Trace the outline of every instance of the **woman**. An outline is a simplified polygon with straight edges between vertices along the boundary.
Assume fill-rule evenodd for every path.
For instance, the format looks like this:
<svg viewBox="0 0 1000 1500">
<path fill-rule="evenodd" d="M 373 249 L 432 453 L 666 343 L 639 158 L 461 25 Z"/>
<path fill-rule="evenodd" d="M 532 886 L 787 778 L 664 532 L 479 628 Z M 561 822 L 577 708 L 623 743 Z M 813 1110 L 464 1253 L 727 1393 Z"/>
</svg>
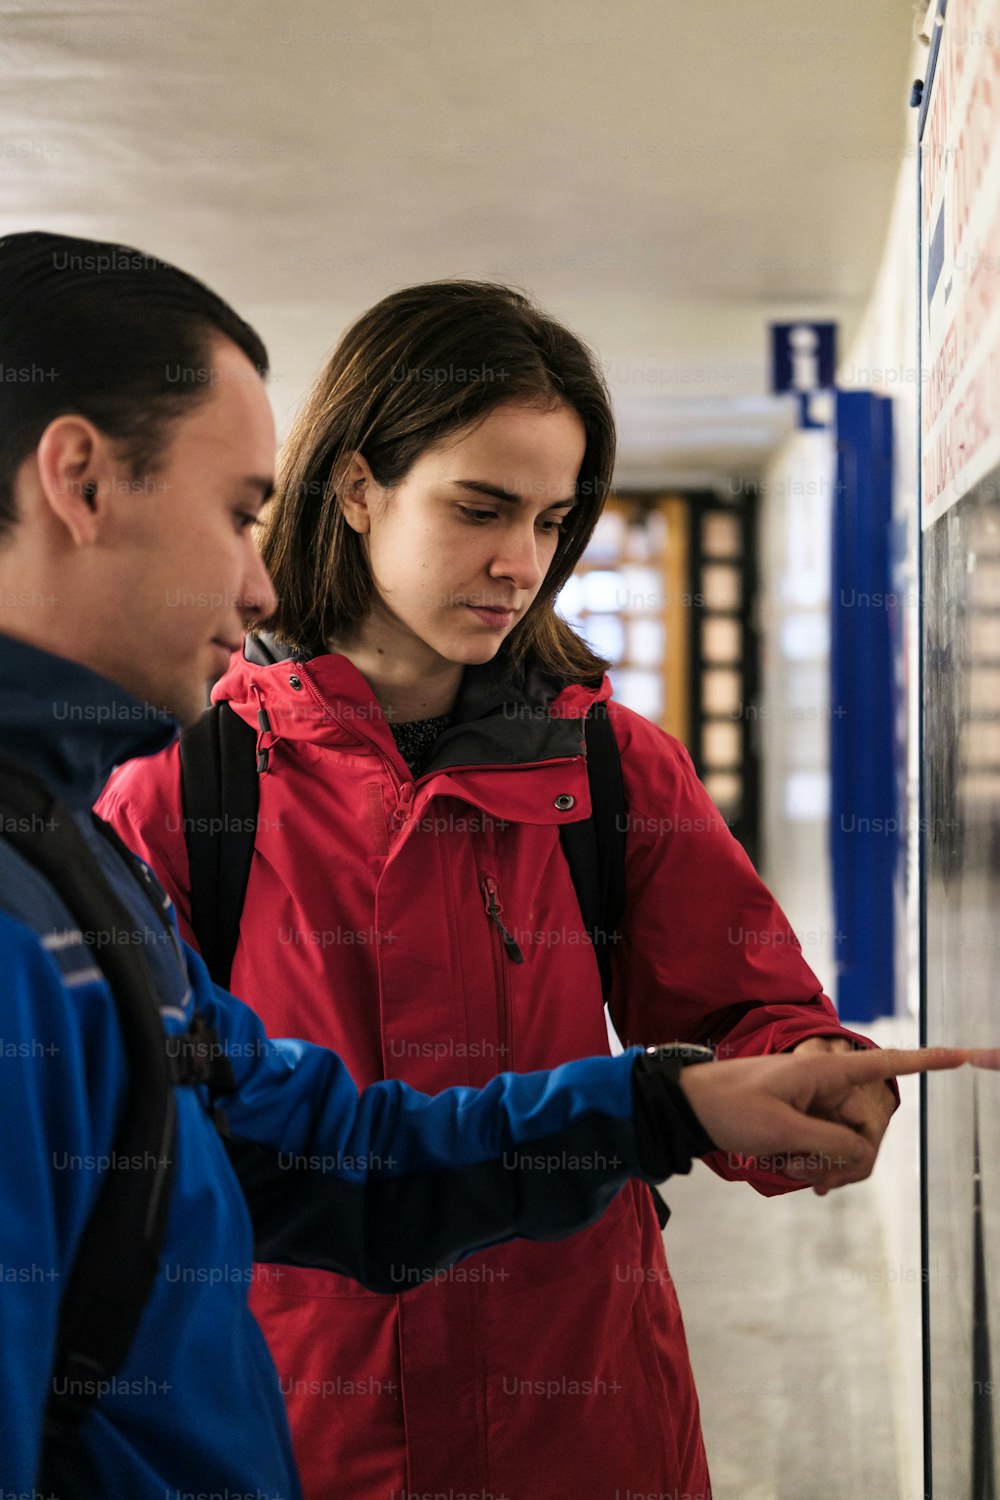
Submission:
<svg viewBox="0 0 1000 1500">
<path fill-rule="evenodd" d="M 559 838 L 560 825 L 589 813 L 582 716 L 611 697 L 604 664 L 554 612 L 554 601 L 592 534 L 611 480 L 615 434 L 606 392 L 589 351 L 566 330 L 505 287 L 445 281 L 389 295 L 348 330 L 317 382 L 287 443 L 261 545 L 281 602 L 268 631 L 249 640 L 213 693 L 258 730 L 261 809 L 231 987 L 259 1010 L 271 1033 L 302 1036 L 337 1048 L 360 1083 L 391 1075 L 429 1091 L 608 1050 L 600 979 Z M 653 1493 L 707 1498 L 710 1488 L 683 1329 L 650 1193 L 639 1184 L 621 1193 L 600 1223 L 561 1245 L 505 1245 L 394 1297 L 375 1296 L 332 1274 L 290 1267 L 261 1267 L 253 1302 L 279 1367 L 306 1495 L 387 1500 L 422 1492 L 548 1500 Z M 612 1017 L 622 1039 L 708 1041 L 728 1055 L 851 1044 L 771 899 L 697 781 L 685 750 L 657 727 L 610 701 L 628 803 L 625 917 L 613 957 Z M 101 809 L 158 871 L 187 923 L 187 878 L 176 748 L 120 770 Z M 866 1134 L 880 1135 L 894 1101 L 880 1084 L 859 1105 Z M 788 1178 L 716 1158 L 715 1169 L 771 1192 L 788 1188 Z"/>
</svg>

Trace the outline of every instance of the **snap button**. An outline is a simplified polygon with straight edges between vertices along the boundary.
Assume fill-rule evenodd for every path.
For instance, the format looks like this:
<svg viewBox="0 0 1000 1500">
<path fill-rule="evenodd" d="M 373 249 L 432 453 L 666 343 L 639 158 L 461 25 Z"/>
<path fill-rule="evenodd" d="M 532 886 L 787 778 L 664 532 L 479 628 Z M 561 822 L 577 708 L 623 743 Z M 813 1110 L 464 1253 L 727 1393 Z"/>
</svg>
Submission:
<svg viewBox="0 0 1000 1500">
<path fill-rule="evenodd" d="M 554 800 L 554 806 L 561 811 L 566 811 L 572 809 L 575 805 L 576 798 L 570 794 L 560 794 Z"/>
<path fill-rule="evenodd" d="M 301 690 L 302 684 L 300 678 L 295 675 L 289 677 L 290 686 L 295 690 Z"/>
</svg>

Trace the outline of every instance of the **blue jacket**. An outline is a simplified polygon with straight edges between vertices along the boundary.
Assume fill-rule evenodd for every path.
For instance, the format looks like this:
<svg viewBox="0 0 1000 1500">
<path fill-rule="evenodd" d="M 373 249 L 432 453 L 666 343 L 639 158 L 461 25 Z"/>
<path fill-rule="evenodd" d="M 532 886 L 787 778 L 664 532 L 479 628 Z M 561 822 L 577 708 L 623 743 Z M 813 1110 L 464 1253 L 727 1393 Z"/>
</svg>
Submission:
<svg viewBox="0 0 1000 1500">
<path fill-rule="evenodd" d="M 259 1209 L 257 1251 L 263 1273 L 279 1279 L 282 1263 L 312 1265 L 348 1274 L 377 1291 L 391 1291 L 483 1247 L 515 1237 L 554 1240 L 596 1220 L 629 1176 L 644 1176 L 633 1113 L 634 1049 L 622 1056 L 572 1062 L 549 1073 L 499 1076 L 481 1091 L 455 1087 L 433 1098 L 390 1080 L 359 1093 L 337 1055 L 301 1041 L 267 1039 L 253 1011 L 211 983 L 199 956 L 161 928 L 133 871 L 91 824 L 89 811 L 115 763 L 161 749 L 177 726 L 116 685 L 72 662 L 0 636 L 0 751 L 30 765 L 67 804 L 141 933 L 161 998 L 164 1030 L 179 1035 L 199 1008 L 215 1028 L 235 1073 L 236 1091 L 224 1102 L 236 1146 L 228 1157 L 199 1089 L 177 1088 L 178 1134 L 167 1237 L 155 1287 L 127 1361 L 84 1422 L 79 1496 L 154 1496 L 172 1500 L 208 1492 L 292 1500 L 300 1495 L 277 1378 L 265 1342 L 246 1304 L 255 1245 L 247 1202 Z M 36 1477 L 61 1295 L 112 1152 L 125 1081 L 125 1061 L 109 990 L 89 948 L 50 885 L 0 838 L 0 1382 L 0 1492 L 31 1492 Z"/>
</svg>

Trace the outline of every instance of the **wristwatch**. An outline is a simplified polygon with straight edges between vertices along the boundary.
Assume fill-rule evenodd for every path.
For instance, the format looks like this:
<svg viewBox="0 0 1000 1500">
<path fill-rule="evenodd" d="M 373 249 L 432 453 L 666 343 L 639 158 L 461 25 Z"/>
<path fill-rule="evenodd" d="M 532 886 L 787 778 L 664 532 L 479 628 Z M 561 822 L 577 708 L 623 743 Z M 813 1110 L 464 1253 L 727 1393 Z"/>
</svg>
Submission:
<svg viewBox="0 0 1000 1500">
<path fill-rule="evenodd" d="M 713 1048 L 693 1043 L 675 1042 L 645 1048 L 637 1055 L 633 1077 L 633 1087 L 636 1131 L 640 1162 L 648 1176 L 658 1182 L 675 1173 L 688 1173 L 693 1158 L 705 1155 L 717 1148 L 695 1113 L 679 1080 L 684 1067 L 714 1061 Z M 661 1229 L 670 1213 L 665 1204 L 659 1214 Z M 663 1201 L 658 1194 L 654 1194 L 658 1205 Z"/>
<path fill-rule="evenodd" d="M 699 1044 L 675 1042 L 673 1043 L 648 1046 L 644 1049 L 645 1055 L 657 1062 L 675 1061 L 684 1066 L 715 1061 L 716 1056 L 713 1048 Z"/>
</svg>

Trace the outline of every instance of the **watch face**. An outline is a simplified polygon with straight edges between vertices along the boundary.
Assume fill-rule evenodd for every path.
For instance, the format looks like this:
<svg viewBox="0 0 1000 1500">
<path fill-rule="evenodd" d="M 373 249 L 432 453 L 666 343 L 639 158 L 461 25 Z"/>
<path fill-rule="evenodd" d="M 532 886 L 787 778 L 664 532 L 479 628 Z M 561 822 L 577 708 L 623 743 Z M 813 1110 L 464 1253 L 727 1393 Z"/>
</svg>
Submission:
<svg viewBox="0 0 1000 1500">
<path fill-rule="evenodd" d="M 715 1061 L 715 1054 L 712 1048 L 698 1044 L 678 1042 L 647 1047 L 646 1054 L 653 1058 L 666 1060 L 670 1059 L 679 1061 L 684 1065 Z"/>
</svg>

